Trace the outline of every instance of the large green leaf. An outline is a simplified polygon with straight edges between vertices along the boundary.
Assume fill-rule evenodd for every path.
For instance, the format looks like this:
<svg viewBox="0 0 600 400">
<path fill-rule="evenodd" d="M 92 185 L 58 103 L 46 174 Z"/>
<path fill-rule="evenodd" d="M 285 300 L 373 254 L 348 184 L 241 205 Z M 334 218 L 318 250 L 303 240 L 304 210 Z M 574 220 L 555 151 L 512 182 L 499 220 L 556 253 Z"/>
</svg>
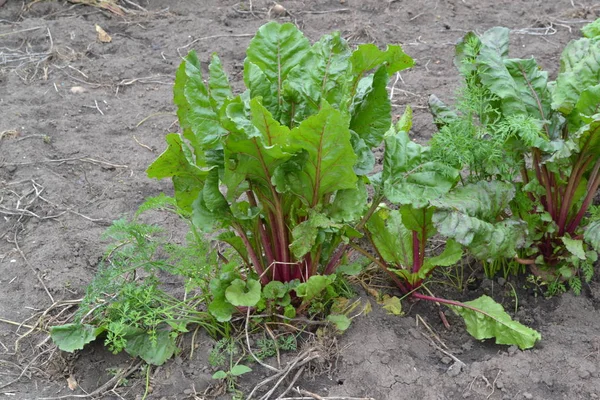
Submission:
<svg viewBox="0 0 600 400">
<path fill-rule="evenodd" d="M 283 101 L 284 82 L 293 68 L 302 63 L 304 58 L 308 56 L 311 49 L 310 43 L 298 28 L 292 23 L 280 24 L 273 21 L 260 27 L 255 36 L 250 42 L 247 51 L 247 55 L 244 66 L 244 81 L 251 94 L 252 98 L 262 96 L 265 107 L 278 119 Z"/>
<path fill-rule="evenodd" d="M 209 65 L 209 76 L 208 85 L 210 92 L 210 96 L 213 101 L 213 107 L 216 109 L 220 109 L 227 99 L 233 98 L 232 91 L 227 76 L 224 71 L 219 57 L 214 53 L 211 57 L 211 62 Z"/>
<path fill-rule="evenodd" d="M 565 47 L 561 56 L 559 73 L 556 82 L 552 98 L 552 107 L 567 115 L 571 113 L 577 104 L 580 94 L 585 90 L 590 87 L 598 85 L 598 77 L 600 74 L 600 40 L 582 38 L 576 41 L 572 41 Z"/>
<path fill-rule="evenodd" d="M 357 188 L 340 190 L 335 193 L 335 197 L 327 211 L 328 216 L 333 220 L 337 222 L 343 222 L 347 223 L 359 220 L 363 216 L 368 204 L 367 200 L 368 198 L 367 187 L 362 179 L 357 182 Z"/>
<path fill-rule="evenodd" d="M 429 148 L 410 141 L 407 133 L 403 131 L 391 134 L 386 134 L 385 141 L 384 169 L 382 179 L 384 183 L 384 193 L 391 202 L 399 204 L 410 204 L 417 208 L 425 207 L 430 201 L 449 191 L 456 183 L 459 175 L 457 170 L 439 162 L 431 161 Z"/>
<path fill-rule="evenodd" d="M 251 109 L 247 109 L 241 98 L 239 97 L 227 105 L 226 115 L 230 122 L 230 133 L 225 142 L 224 156 L 227 161 L 223 180 L 230 192 L 237 193 L 237 186 L 246 180 L 268 191 L 270 190 L 273 173 L 279 164 L 290 158 L 291 154 L 286 152 L 285 147 L 289 140 L 289 130 L 277 122 L 266 108 L 261 105 L 259 99 L 252 99 L 247 107 L 252 109 L 252 116 L 247 115 Z"/>
<path fill-rule="evenodd" d="M 484 295 L 475 300 L 463 303 L 480 311 L 476 311 L 471 308 L 451 306 L 452 309 L 464 319 L 468 332 L 475 338 L 480 340 L 494 338 L 497 344 L 516 345 L 521 349 L 527 349 L 533 347 L 537 341 L 541 340 L 540 333 L 513 320 L 510 317 L 504 310 L 501 305 L 497 303 L 490 297 Z"/>
<path fill-rule="evenodd" d="M 304 203 L 314 207 L 322 201 L 324 195 L 343 189 L 352 189 L 356 187 L 357 177 L 353 170 L 356 159 L 350 141 L 350 132 L 348 128 L 348 117 L 324 102 L 319 113 L 306 119 L 297 127 L 291 131 L 292 141 L 292 146 L 306 153 L 307 157 L 301 171 L 291 171 L 287 176 L 292 191 L 303 199 Z"/>
<path fill-rule="evenodd" d="M 308 55 L 295 67 L 290 72 L 284 86 L 287 105 L 286 110 L 290 117 L 282 116 L 285 121 L 300 120 L 304 118 L 317 112 L 323 99 L 336 108 L 348 102 L 349 92 L 349 76 L 351 72 L 350 61 L 351 52 L 345 40 L 337 32 L 330 35 L 325 35 L 313 45 Z M 299 94 L 301 101 L 294 101 L 290 91 Z"/>
<path fill-rule="evenodd" d="M 396 45 L 388 45 L 385 51 L 380 50 L 375 44 L 361 44 L 353 53 L 351 57 L 352 71 L 354 77 L 354 81 L 357 82 L 367 72 L 384 64 L 387 66 L 387 71 L 390 75 L 414 65 L 414 60 L 409 56 L 405 54 L 400 46 Z"/>
<path fill-rule="evenodd" d="M 175 187 L 175 196 L 178 206 L 185 211 L 191 211 L 191 204 L 197 197 L 203 186 L 209 170 L 210 169 L 197 166 L 198 162 L 194 160 L 187 145 L 183 140 L 180 135 L 172 133 L 165 136 L 169 147 L 147 168 L 147 177 L 160 179 L 172 176 Z"/>
<path fill-rule="evenodd" d="M 350 128 L 360 136 L 370 148 L 375 147 L 379 145 L 384 135 L 389 129 L 391 122 L 391 105 L 387 91 L 388 75 L 387 68 L 382 65 L 372 77 L 364 78 L 359 85 L 359 88 L 354 99 Z M 361 88 L 363 81 L 366 87 Z"/>
<path fill-rule="evenodd" d="M 519 99 L 525 109 L 528 116 L 544 121 L 550 118 L 552 112 L 551 103 L 551 95 L 548 86 L 548 73 L 540 68 L 534 58 L 528 59 L 509 59 L 503 60 L 507 70 L 517 86 Z M 505 110 L 504 101 L 501 109 Z"/>
<path fill-rule="evenodd" d="M 515 197 L 515 186 L 509 183 L 500 181 L 482 181 L 457 187 L 450 192 L 432 202 L 437 207 L 442 208 L 456 210 L 489 222 L 494 222 L 502 212 L 508 208 L 510 201 Z"/>
<path fill-rule="evenodd" d="M 225 99 L 223 90 L 227 84 L 226 78 L 217 77 L 219 66 L 218 61 L 214 61 L 213 70 L 210 79 L 212 85 L 221 87 L 221 92 L 217 91 L 215 101 L 211 98 L 209 89 L 203 80 L 201 64 L 196 54 L 193 50 L 184 59 L 177 72 L 174 90 L 174 101 L 178 108 L 177 112 L 181 126 L 184 132 L 184 137 L 190 141 L 195 149 L 197 154 L 200 153 L 199 149 L 214 146 L 220 138 L 227 132 L 221 125 L 217 106 Z"/>
<path fill-rule="evenodd" d="M 99 334 L 105 330 L 102 328 L 98 328 L 94 326 L 86 324 L 77 324 L 74 323 L 50 327 L 50 335 L 55 344 L 63 351 L 72 352 L 83 349 L 84 346 L 96 339 Z"/>
<path fill-rule="evenodd" d="M 431 94 L 429 97 L 428 102 L 429 110 L 433 115 L 435 124 L 437 125 L 438 129 L 440 129 L 444 126 L 458 119 L 458 114 L 443 102 L 435 95 Z"/>
<path fill-rule="evenodd" d="M 510 219 L 500 219 L 515 193 L 514 187 L 507 183 L 495 181 L 491 182 L 482 181 L 477 183 L 459 187 L 437 200 L 432 201 L 432 204 L 438 207 L 432 219 L 439 233 L 447 237 L 452 238 L 461 244 L 468 247 L 474 256 L 481 259 L 490 260 L 500 257 L 514 257 L 517 249 L 524 245 L 526 230 L 526 223 Z"/>
<path fill-rule="evenodd" d="M 600 220 L 597 220 L 590 223 L 585 229 L 584 235 L 584 239 L 595 251 L 600 253 Z"/>
<path fill-rule="evenodd" d="M 371 237 L 373 243 L 381 257 L 387 262 L 398 267 L 409 268 L 413 264 L 412 241 L 412 232 L 406 228 L 402 222 L 402 217 L 399 210 L 395 210 L 381 209 L 373 214 L 366 225 Z"/>
</svg>

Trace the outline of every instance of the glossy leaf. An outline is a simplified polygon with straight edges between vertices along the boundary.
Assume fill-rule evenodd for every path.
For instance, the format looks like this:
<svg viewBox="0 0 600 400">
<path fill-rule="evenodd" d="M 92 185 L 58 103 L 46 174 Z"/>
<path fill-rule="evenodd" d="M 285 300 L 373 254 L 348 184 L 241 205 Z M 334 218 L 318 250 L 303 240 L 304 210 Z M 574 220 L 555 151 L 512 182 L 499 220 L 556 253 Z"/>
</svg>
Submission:
<svg viewBox="0 0 600 400">
<path fill-rule="evenodd" d="M 249 367 L 244 365 L 237 364 L 239 365 L 235 365 L 230 371 L 230 374 L 233 376 L 239 376 L 247 373 L 252 371 L 253 370 Z"/>
<path fill-rule="evenodd" d="M 307 160 L 300 171 L 288 175 L 290 179 L 296 182 L 291 186 L 291 190 L 301 197 L 304 203 L 313 207 L 322 202 L 324 195 L 343 189 L 352 189 L 356 187 L 357 178 L 353 170 L 356 157 L 350 143 L 350 133 L 348 129 L 348 119 L 341 112 L 324 103 L 319 113 L 306 119 L 297 127 L 291 131 L 292 141 L 292 147 L 301 149 L 307 153 Z"/>
<path fill-rule="evenodd" d="M 369 220 L 366 225 L 371 237 L 373 244 L 386 262 L 396 266 L 400 266 L 407 268 L 412 265 L 413 260 L 412 247 L 412 233 L 404 226 L 400 212 L 397 210 L 392 210 L 382 209 L 375 213 Z"/>
<path fill-rule="evenodd" d="M 527 349 L 533 347 L 537 341 L 541 340 L 541 335 L 536 331 L 517 322 L 512 320 L 509 315 L 505 312 L 501 305 L 497 303 L 490 297 L 484 295 L 475 300 L 463 303 L 480 311 L 476 311 L 468 308 L 451 306 L 451 308 L 456 312 L 464 319 L 468 332 L 474 337 L 479 340 L 495 338 L 496 344 L 515 345 L 522 349 Z"/>
<path fill-rule="evenodd" d="M 561 56 L 561 64 L 552 98 L 552 107 L 567 115 L 573 111 L 581 93 L 588 88 L 593 86 L 598 85 L 598 77 L 600 73 L 600 41 L 591 39 L 583 38 L 575 41 L 572 41 L 565 47 Z"/>
<path fill-rule="evenodd" d="M 562 237 L 561 239 L 568 251 L 572 254 L 578 258 L 582 260 L 586 260 L 586 254 L 585 250 L 583 246 L 583 241 L 581 240 L 572 239 L 568 237 Z"/>
<path fill-rule="evenodd" d="M 294 24 L 288 23 L 282 24 L 272 21 L 260 27 L 253 39 L 251 40 L 247 50 L 247 55 L 244 66 L 244 81 L 253 98 L 262 96 L 265 107 L 278 118 L 283 100 L 283 84 L 293 68 L 302 63 L 303 59 L 307 57 L 311 49 L 310 42 Z"/>
<path fill-rule="evenodd" d="M 78 324 L 73 323 L 50 327 L 50 336 L 59 349 L 63 351 L 72 352 L 83 349 L 85 345 L 93 341 L 105 329 L 86 324 Z"/>
<path fill-rule="evenodd" d="M 359 89 L 355 98 L 350 127 L 370 148 L 378 146 L 381 142 L 384 135 L 388 130 L 391 124 L 391 105 L 387 89 L 388 79 L 388 73 L 386 67 L 380 67 L 372 77 L 364 78 L 359 86 L 365 81 L 367 86 L 363 89 Z"/>
<path fill-rule="evenodd" d="M 410 204 L 417 208 L 421 208 L 427 206 L 430 200 L 437 198 L 451 189 L 458 179 L 458 171 L 442 163 L 430 160 L 430 153 L 429 148 L 413 142 L 409 138 L 407 133 L 402 131 L 392 134 L 385 135 L 385 144 L 384 167 L 383 171 L 384 193 L 391 202 L 398 204 Z"/>
<path fill-rule="evenodd" d="M 240 279 L 235 279 L 225 291 L 225 297 L 233 306 L 240 307 L 238 306 L 250 307 L 254 306 L 259 302 L 261 293 L 261 287 L 260 282 L 252 279 L 248 279 L 244 281 Z"/>
<path fill-rule="evenodd" d="M 479 259 L 490 260 L 500 257 L 513 258 L 516 254 L 516 249 L 521 247 L 524 243 L 526 231 L 525 223 L 509 219 L 497 221 L 501 214 L 507 207 L 515 192 L 512 185 L 498 181 L 488 182 L 481 182 L 457 188 L 441 198 L 431 203 L 439 209 L 433 214 L 433 221 L 439 233 L 447 237 L 452 238 L 461 244 L 468 247 L 472 254 Z"/>
<path fill-rule="evenodd" d="M 581 28 L 582 35 L 588 38 L 599 38 L 600 36 L 600 18 L 599 18 L 592 22 L 586 25 Z"/>
</svg>

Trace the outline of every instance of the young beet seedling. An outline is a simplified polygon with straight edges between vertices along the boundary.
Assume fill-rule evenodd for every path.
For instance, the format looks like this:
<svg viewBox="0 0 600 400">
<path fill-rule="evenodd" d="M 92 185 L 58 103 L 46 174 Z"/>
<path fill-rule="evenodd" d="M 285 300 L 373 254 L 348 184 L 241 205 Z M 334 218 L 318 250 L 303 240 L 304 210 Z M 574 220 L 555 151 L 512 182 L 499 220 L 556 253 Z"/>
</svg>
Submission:
<svg viewBox="0 0 600 400">
<path fill-rule="evenodd" d="M 147 170 L 150 178 L 172 178 L 178 206 L 191 214 L 192 223 L 203 232 L 220 232 L 219 239 L 230 244 L 239 254 L 248 268 L 244 271 L 227 271 L 210 284 L 215 298 L 208 309 L 220 320 L 229 320 L 235 308 L 259 306 L 264 299 L 268 308 L 283 308 L 292 314 L 297 306 L 305 309 L 306 296 L 325 290 L 333 281 L 318 276 L 332 274 L 340 262 L 346 248 L 343 243 L 360 234 L 352 227 L 365 218 L 367 200 L 366 175 L 372 171 L 375 161 L 372 149 L 378 146 L 391 122 L 391 106 L 386 89 L 390 75 L 413 65 L 413 61 L 397 46 L 390 46 L 383 52 L 373 45 L 361 45 L 353 52 L 339 34 L 326 35 L 312 45 L 294 25 L 271 22 L 260 28 L 248 46 L 243 75 L 247 90 L 238 96 L 233 94 L 218 57 L 212 55 L 207 78 L 202 75 L 201 62 L 193 51 L 185 57 L 177 73 L 174 92 L 182 134 L 169 134 L 166 138 L 169 147 Z M 285 294 L 292 291 L 294 295 L 291 299 Z"/>
</svg>

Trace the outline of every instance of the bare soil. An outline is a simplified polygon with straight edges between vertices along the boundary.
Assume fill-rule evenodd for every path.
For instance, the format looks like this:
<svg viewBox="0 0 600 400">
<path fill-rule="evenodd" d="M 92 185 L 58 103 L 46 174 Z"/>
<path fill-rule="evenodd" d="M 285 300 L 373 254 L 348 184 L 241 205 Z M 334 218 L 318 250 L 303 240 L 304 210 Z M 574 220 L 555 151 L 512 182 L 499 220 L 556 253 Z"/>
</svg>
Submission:
<svg viewBox="0 0 600 400">
<path fill-rule="evenodd" d="M 194 48 L 205 62 L 213 51 L 219 54 L 234 84 L 239 88 L 246 46 L 258 27 L 272 18 L 296 23 L 312 41 L 336 29 L 353 44 L 372 42 L 377 44 L 400 43 L 417 64 L 395 81 L 394 110 L 399 115 L 407 103 L 415 109 L 414 137 L 425 142 L 435 130 L 425 102 L 431 92 L 451 102 L 459 81 L 452 63 L 454 44 L 470 29 L 479 32 L 500 25 L 512 29 L 511 53 L 516 57 L 533 57 L 555 77 L 561 50 L 568 41 L 579 36 L 579 27 L 599 16 L 600 8 L 589 0 L 412 0 L 297 0 L 281 1 L 288 13 L 279 17 L 268 13 L 271 1 L 203 0 L 146 0 L 121 2 L 129 11 L 122 16 L 94 7 L 62 1 L 9 1 L 0 7 L 0 296 L 0 398 L 33 399 L 94 393 L 119 370 L 137 365 L 126 355 L 111 355 L 99 342 L 74 355 L 59 355 L 40 334 L 35 339 L 16 342 L 53 302 L 81 299 L 107 244 L 100 238 L 108 223 L 123 216 L 130 216 L 146 197 L 172 192 L 170 181 L 148 180 L 144 171 L 165 147 L 164 135 L 176 128 L 171 92 L 175 71 L 183 54 Z M 388 315 L 379 309 L 356 319 L 347 333 L 338 338 L 339 353 L 329 373 L 310 378 L 307 373 L 294 385 L 324 398 L 423 399 L 594 399 L 600 397 L 600 287 L 595 282 L 578 297 L 568 294 L 550 301 L 536 295 L 520 280 L 501 285 L 496 281 L 479 280 L 472 290 L 443 292 L 449 297 L 467 299 L 486 292 L 504 303 L 514 316 L 542 332 L 543 342 L 528 352 L 471 339 L 458 319 L 449 314 L 451 330 L 443 328 L 435 305 L 414 304 L 403 318 Z M 189 357 L 190 337 L 184 338 L 181 355 L 152 371 L 150 399 L 199 399 L 212 380 L 206 357 L 212 341 L 200 333 L 193 358 Z M 138 367 L 122 385 L 111 385 L 95 398 L 141 399 L 145 386 L 145 367 Z M 451 354 L 466 365 L 462 369 L 434 345 L 425 325 L 415 323 L 417 315 L 427 321 Z M 247 393 L 270 373 L 257 366 L 254 373 L 241 379 L 241 388 Z M 110 43 L 98 42 L 95 23 L 113 37 Z M 73 392 L 66 385 L 70 375 L 80 386 Z M 516 313 L 512 287 L 517 289 Z M 177 221 L 166 221 L 176 230 Z"/>
</svg>

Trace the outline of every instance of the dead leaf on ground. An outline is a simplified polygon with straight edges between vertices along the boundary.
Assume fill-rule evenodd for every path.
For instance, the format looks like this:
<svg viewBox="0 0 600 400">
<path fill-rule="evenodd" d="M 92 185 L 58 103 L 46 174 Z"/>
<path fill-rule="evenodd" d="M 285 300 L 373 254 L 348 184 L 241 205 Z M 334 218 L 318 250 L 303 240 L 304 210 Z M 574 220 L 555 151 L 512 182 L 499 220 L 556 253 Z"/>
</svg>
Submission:
<svg viewBox="0 0 600 400">
<path fill-rule="evenodd" d="M 112 41 L 112 37 L 106 33 L 103 28 L 96 24 L 95 27 L 96 31 L 98 34 L 98 40 L 103 43 L 109 43 Z"/>
<path fill-rule="evenodd" d="M 78 386 L 78 384 L 75 378 L 71 375 L 67 378 L 67 383 L 70 390 L 74 391 Z"/>
</svg>

